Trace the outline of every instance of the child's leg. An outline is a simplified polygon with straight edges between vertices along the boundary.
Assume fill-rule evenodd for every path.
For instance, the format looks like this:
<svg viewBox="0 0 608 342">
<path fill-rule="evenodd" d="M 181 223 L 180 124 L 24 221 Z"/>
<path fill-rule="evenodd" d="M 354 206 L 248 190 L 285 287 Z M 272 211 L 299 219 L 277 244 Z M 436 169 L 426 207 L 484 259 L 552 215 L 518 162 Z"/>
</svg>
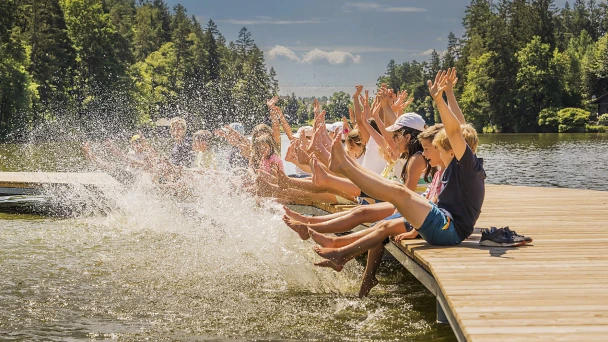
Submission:
<svg viewBox="0 0 608 342">
<path fill-rule="evenodd" d="M 348 214 L 328 221 L 317 223 L 307 224 L 308 227 L 320 233 L 339 233 L 348 231 L 363 223 L 379 221 L 389 216 L 393 213 L 394 209 L 391 204 L 390 207 L 386 206 L 380 206 L 368 208 L 365 206 L 358 207 L 353 210 L 348 212 Z"/>
<path fill-rule="evenodd" d="M 377 228 L 371 232 L 348 246 L 337 248 L 322 248 L 315 246 L 314 248 L 317 253 L 322 257 L 329 260 L 338 265 L 342 265 L 356 256 L 382 243 L 387 237 L 396 235 L 407 232 L 403 219 L 399 218 L 381 222 L 377 224 Z"/>
<path fill-rule="evenodd" d="M 378 283 L 376 276 L 376 272 L 380 265 L 384 254 L 384 244 L 381 243 L 376 246 L 372 248 L 368 251 L 367 262 L 366 266 L 362 280 L 361 287 L 359 293 L 359 298 L 366 297 L 369 293 L 373 287 L 375 287 Z"/>
<path fill-rule="evenodd" d="M 346 215 L 350 212 L 348 211 L 343 211 L 332 214 L 320 216 L 306 216 L 298 213 L 284 206 L 285 215 L 294 220 L 303 223 L 318 223 L 323 222 L 339 217 Z M 355 210 L 356 208 L 351 210 Z"/>
<path fill-rule="evenodd" d="M 361 191 L 357 186 L 347 179 L 332 175 L 326 172 L 316 160 L 313 160 L 312 177 L 312 182 L 321 188 L 324 188 L 331 192 L 348 199 L 354 198 L 360 195 Z"/>
<path fill-rule="evenodd" d="M 374 230 L 374 227 L 370 227 L 359 231 L 354 233 L 341 236 L 331 236 L 319 233 L 312 229 L 309 229 L 309 235 L 316 243 L 322 247 L 327 248 L 337 248 L 346 246 L 355 242 L 359 239 L 370 233 Z"/>
<path fill-rule="evenodd" d="M 362 167 L 353 162 L 345 153 L 340 142 L 339 136 L 335 138 L 332 147 L 330 169 L 345 175 L 364 192 L 370 196 L 378 199 L 388 201 L 394 204 L 405 219 L 415 227 L 420 227 L 426 218 L 432 207 L 430 203 L 425 198 L 397 183 L 389 181 L 378 175 L 368 173 L 364 171 Z"/>
</svg>

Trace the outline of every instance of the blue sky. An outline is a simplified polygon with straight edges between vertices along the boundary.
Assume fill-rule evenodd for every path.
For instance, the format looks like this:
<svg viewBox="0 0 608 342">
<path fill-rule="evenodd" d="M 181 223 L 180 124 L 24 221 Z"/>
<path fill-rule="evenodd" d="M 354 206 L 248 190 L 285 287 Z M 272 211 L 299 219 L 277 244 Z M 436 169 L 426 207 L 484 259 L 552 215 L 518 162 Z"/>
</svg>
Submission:
<svg viewBox="0 0 608 342">
<path fill-rule="evenodd" d="M 375 85 L 377 78 L 385 72 L 387 63 L 392 59 L 399 63 L 410 60 L 428 60 L 432 49 L 442 52 L 446 47 L 447 36 L 451 30 L 459 37 L 463 34 L 462 21 L 466 7 L 471 0 L 412 0 L 360 1 L 308 0 L 304 1 L 286 0 L 166 0 L 170 6 L 180 3 L 204 25 L 210 19 L 214 20 L 228 41 L 236 40 L 240 27 L 246 26 L 251 32 L 256 43 L 264 52 L 268 69 L 274 67 L 278 75 L 281 95 L 295 92 L 297 96 L 330 96 L 333 92 L 342 90 L 352 94 L 355 84 L 363 84 L 367 89 Z M 555 3 L 561 7 L 566 0 L 559 0 Z"/>
</svg>

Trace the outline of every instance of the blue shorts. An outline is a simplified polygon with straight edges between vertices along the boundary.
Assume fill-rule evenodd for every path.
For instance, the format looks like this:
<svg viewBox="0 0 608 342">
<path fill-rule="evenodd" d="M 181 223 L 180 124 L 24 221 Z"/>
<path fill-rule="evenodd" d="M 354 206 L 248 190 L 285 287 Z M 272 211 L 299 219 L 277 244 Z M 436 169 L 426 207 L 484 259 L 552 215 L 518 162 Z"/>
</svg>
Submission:
<svg viewBox="0 0 608 342">
<path fill-rule="evenodd" d="M 432 245 L 447 246 L 457 245 L 462 242 L 457 233 L 454 226 L 453 220 L 441 211 L 434 203 L 431 202 L 432 208 L 421 227 L 417 230 L 421 237 Z"/>
<path fill-rule="evenodd" d="M 387 221 L 389 220 L 401 218 L 403 221 L 407 232 L 409 232 L 414 229 L 412 225 L 408 222 L 403 217 L 399 212 L 396 213 L 391 215 L 381 220 L 382 221 Z M 388 237 L 383 241 L 383 245 L 389 244 L 390 240 Z M 372 227 L 381 221 L 376 222 L 374 223 L 369 227 Z"/>
</svg>

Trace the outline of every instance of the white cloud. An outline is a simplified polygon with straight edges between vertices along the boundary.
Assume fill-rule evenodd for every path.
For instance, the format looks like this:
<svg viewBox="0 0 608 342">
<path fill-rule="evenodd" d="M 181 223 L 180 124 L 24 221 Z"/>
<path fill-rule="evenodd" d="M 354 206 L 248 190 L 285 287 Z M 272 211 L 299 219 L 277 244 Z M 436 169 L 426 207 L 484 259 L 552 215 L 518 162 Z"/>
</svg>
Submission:
<svg viewBox="0 0 608 342">
<path fill-rule="evenodd" d="M 318 18 L 314 18 L 303 20 L 280 20 L 275 18 L 264 16 L 259 16 L 252 19 L 227 19 L 217 20 L 218 22 L 239 25 L 282 25 L 305 24 L 317 24 L 325 22 L 325 21 Z"/>
<path fill-rule="evenodd" d="M 284 57 L 290 60 L 295 61 L 299 61 L 298 57 L 293 51 L 286 47 L 278 45 L 277 45 L 271 49 L 268 53 L 269 58 L 271 59 L 275 59 L 279 57 Z"/>
<path fill-rule="evenodd" d="M 409 56 L 430 56 L 434 50 L 435 49 L 430 49 L 417 53 L 412 54 Z"/>
<path fill-rule="evenodd" d="M 332 65 L 351 64 L 349 63 L 357 64 L 361 62 L 361 55 L 354 55 L 350 52 L 338 51 L 339 50 L 331 51 L 325 51 L 318 49 L 314 49 L 304 54 L 302 58 L 302 62 L 307 63 L 327 62 Z"/>
<path fill-rule="evenodd" d="M 296 62 L 312 64 L 325 63 L 332 65 L 336 65 L 357 64 L 361 62 L 361 55 L 355 55 L 349 52 L 337 50 L 330 51 L 326 51 L 316 48 L 313 49 L 303 54 L 301 58 L 296 55 L 292 50 L 284 46 L 277 45 L 268 52 L 269 59 L 274 59 L 283 57 Z"/>
<path fill-rule="evenodd" d="M 396 7 L 383 5 L 373 2 L 348 2 L 344 4 L 344 11 L 348 12 L 353 11 L 357 11 L 366 12 L 370 11 L 381 12 L 397 13 L 418 12 L 426 12 L 427 9 L 416 7 Z"/>
<path fill-rule="evenodd" d="M 386 52 L 413 52 L 417 50 L 411 50 L 399 48 L 391 47 L 368 46 L 358 45 L 336 46 L 323 46 L 297 45 L 295 46 L 289 46 L 287 47 L 293 51 L 309 51 L 314 49 L 327 50 L 334 50 L 347 51 L 354 54 L 357 53 L 363 53 Z"/>
</svg>

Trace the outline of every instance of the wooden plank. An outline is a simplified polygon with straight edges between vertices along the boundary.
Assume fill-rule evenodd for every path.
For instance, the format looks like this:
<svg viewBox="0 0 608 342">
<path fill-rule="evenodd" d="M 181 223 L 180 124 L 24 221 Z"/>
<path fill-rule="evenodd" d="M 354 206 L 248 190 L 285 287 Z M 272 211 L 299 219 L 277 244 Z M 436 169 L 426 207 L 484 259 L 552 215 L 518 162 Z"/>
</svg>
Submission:
<svg viewBox="0 0 608 342">
<path fill-rule="evenodd" d="M 113 186 L 120 186 L 120 184 L 112 177 L 104 173 L 79 173 L 57 172 L 0 172 L 0 188 L 39 188 L 53 184 L 69 184 L 92 185 L 100 187 Z"/>
<path fill-rule="evenodd" d="M 479 246 L 480 233 L 474 234 L 460 245 L 453 247 L 429 246 L 425 241 L 417 239 L 397 244 L 398 249 L 432 274 L 461 330 L 469 341 L 538 341 L 561 340 L 567 341 L 608 340 L 608 230 L 605 225 L 608 214 L 608 192 L 572 189 L 487 185 L 485 203 L 476 227 L 506 226 L 535 239 L 532 245 L 516 248 L 492 248 Z"/>
</svg>

